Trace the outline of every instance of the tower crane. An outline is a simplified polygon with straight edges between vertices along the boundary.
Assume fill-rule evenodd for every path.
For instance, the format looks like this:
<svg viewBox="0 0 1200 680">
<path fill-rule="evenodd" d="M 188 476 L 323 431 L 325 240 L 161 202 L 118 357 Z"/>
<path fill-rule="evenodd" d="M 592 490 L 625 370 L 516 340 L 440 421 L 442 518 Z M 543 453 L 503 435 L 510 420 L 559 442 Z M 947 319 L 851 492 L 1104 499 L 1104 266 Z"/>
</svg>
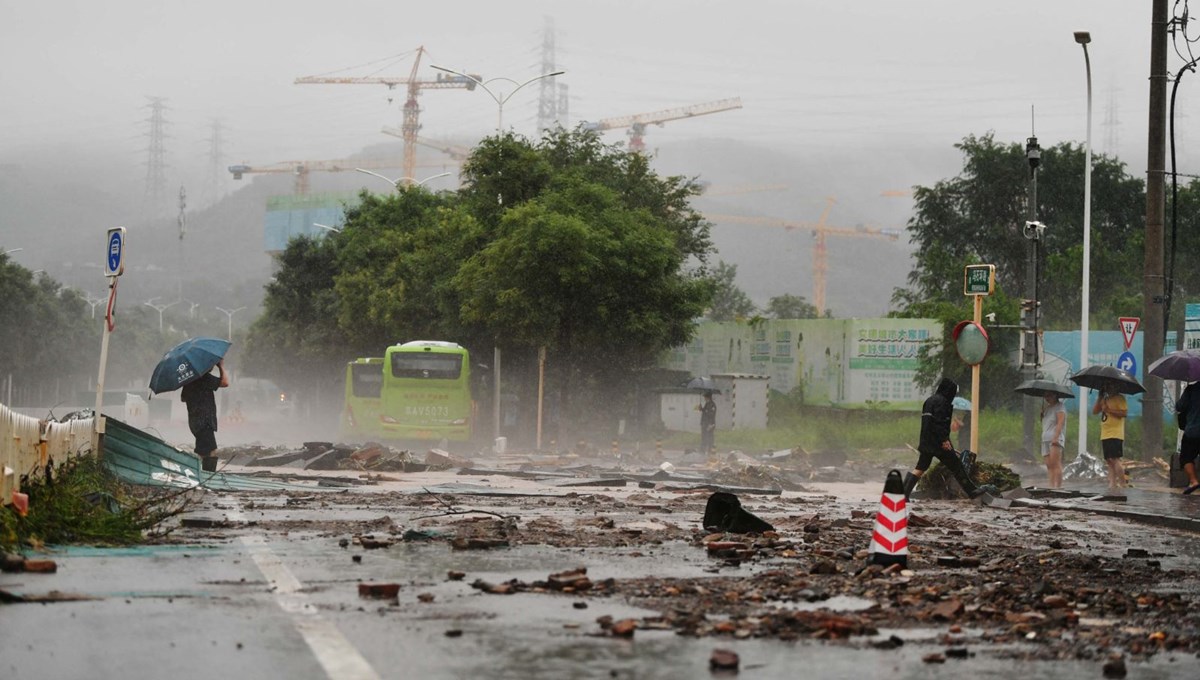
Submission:
<svg viewBox="0 0 1200 680">
<path fill-rule="evenodd" d="M 445 154 L 455 161 L 462 161 L 467 159 L 472 151 L 469 147 L 443 142 L 421 137 L 416 137 L 415 142 L 416 144 L 439 151 Z M 403 132 L 400 128 L 386 126 L 382 130 L 383 133 L 398 137 L 403 137 Z"/>
<path fill-rule="evenodd" d="M 240 180 L 244 174 L 293 174 L 295 178 L 294 190 L 297 195 L 306 195 L 310 188 L 309 173 L 314 172 L 338 172 L 353 171 L 357 168 L 372 170 L 399 168 L 400 164 L 396 159 L 371 159 L 348 159 L 305 161 L 287 161 L 266 165 L 257 165 L 241 164 L 229 166 L 228 170 L 235 180 Z M 445 167 L 438 164 L 427 167 Z"/>
<path fill-rule="evenodd" d="M 416 166 L 416 138 L 420 128 L 417 98 L 424 89 L 464 89 L 469 91 L 475 89 L 476 81 L 469 78 L 447 74 L 439 74 L 436 79 L 418 79 L 417 74 L 422 55 L 428 52 L 421 46 L 416 49 L 416 55 L 409 77 L 389 76 L 343 77 L 331 76 L 306 76 L 295 79 L 294 84 L 382 84 L 391 89 L 401 85 L 407 87 L 407 98 L 403 108 L 401 135 L 405 143 L 403 162 L 402 168 L 405 176 L 413 177 Z M 482 76 L 475 75 L 476 80 L 482 80 Z"/>
<path fill-rule="evenodd" d="M 851 228 L 832 226 L 826 222 L 836 200 L 828 196 L 826 205 L 817 222 L 792 221 L 766 217 L 755 217 L 731 215 L 705 215 L 710 221 L 778 227 L 790 230 L 797 229 L 810 229 L 814 238 L 813 253 L 813 304 L 822 315 L 826 308 L 827 250 L 826 237 L 831 236 L 853 238 L 880 238 L 894 241 L 900 238 L 902 231 L 894 229 L 883 229 L 860 226 Z"/>
<path fill-rule="evenodd" d="M 601 131 L 624 128 L 628 128 L 629 149 L 638 152 L 644 151 L 643 137 L 647 126 L 653 124 L 661 127 L 665 122 L 743 108 L 739 97 L 652 112 L 607 118 L 592 123 L 586 122 L 582 123 L 583 128 L 587 130 Z"/>
</svg>

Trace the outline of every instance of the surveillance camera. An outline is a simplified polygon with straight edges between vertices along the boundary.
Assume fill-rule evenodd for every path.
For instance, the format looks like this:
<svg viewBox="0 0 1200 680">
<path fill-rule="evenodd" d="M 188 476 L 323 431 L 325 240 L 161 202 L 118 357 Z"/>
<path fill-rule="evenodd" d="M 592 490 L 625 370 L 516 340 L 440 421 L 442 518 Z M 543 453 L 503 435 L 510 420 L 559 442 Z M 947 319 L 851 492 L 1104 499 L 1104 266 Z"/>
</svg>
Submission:
<svg viewBox="0 0 1200 680">
<path fill-rule="evenodd" d="M 1024 232 L 1027 239 L 1035 240 L 1040 239 L 1046 229 L 1046 225 L 1038 221 L 1026 221 Z"/>
<path fill-rule="evenodd" d="M 989 313 L 984 316 L 987 318 L 988 322 L 994 324 L 996 320 L 996 313 Z"/>
</svg>

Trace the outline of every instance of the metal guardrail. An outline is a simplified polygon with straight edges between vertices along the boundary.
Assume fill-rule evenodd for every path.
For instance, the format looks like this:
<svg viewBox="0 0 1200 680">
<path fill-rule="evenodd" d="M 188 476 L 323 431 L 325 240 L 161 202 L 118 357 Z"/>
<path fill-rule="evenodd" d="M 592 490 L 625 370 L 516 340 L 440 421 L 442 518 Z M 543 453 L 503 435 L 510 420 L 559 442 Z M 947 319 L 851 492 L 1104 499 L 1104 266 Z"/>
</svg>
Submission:
<svg viewBox="0 0 1200 680">
<path fill-rule="evenodd" d="M 4 404 L 0 404 L 0 505 L 7 505 L 13 502 L 14 493 L 20 493 L 22 479 L 35 479 L 44 474 L 47 465 L 52 461 L 56 464 L 60 464 L 77 455 L 89 455 L 92 451 L 92 440 L 93 418 L 80 419 L 61 422 L 45 421 L 15 412 Z"/>
</svg>

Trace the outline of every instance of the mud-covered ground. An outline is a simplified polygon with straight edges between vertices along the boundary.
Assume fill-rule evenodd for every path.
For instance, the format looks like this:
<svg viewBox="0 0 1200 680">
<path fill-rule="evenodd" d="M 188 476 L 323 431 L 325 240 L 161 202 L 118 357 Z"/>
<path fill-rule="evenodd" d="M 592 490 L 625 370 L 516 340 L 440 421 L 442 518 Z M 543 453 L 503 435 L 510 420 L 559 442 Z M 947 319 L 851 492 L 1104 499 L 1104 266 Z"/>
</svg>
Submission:
<svg viewBox="0 0 1200 680">
<path fill-rule="evenodd" d="M 1200 652 L 1200 589 L 1194 576 L 1200 545 L 1195 535 L 1076 512 L 1023 508 L 997 509 L 962 501 L 914 501 L 908 532 L 910 547 L 907 568 L 872 565 L 867 550 L 878 505 L 878 486 L 843 484 L 815 485 L 806 492 L 740 496 L 745 509 L 773 524 L 776 531 L 749 535 L 708 532 L 700 525 L 710 491 L 585 487 L 572 490 L 524 479 L 515 488 L 504 479 L 450 477 L 444 481 L 473 486 L 458 493 L 408 478 L 402 491 L 362 485 L 340 491 L 243 494 L 238 502 L 257 532 L 312 537 L 363 555 L 415 542 L 446 546 L 447 580 L 461 580 L 492 598 L 526 591 L 575 600 L 577 608 L 621 602 L 656 614 L 620 621 L 600 614 L 590 635 L 636 636 L 638 630 L 673 630 L 681 635 L 713 639 L 820 640 L 827 644 L 882 649 L 920 643 L 927 664 L 979 654 L 1037 660 L 1082 659 L 1108 663 L 1106 673 L 1120 678 L 1123 663 L 1136 664 L 1164 654 L 1190 659 Z M 484 551 L 517 551 L 535 548 L 579 556 L 593 568 L 545 573 L 541 578 L 481 576 L 455 568 L 456 558 Z M 171 535 L 171 541 L 209 540 L 244 527 L 218 524 L 214 527 L 186 528 Z M 596 555 L 620 564 L 617 574 L 597 575 Z M 200 502 L 217 515 L 228 508 L 207 495 Z M 490 495 L 489 484 L 502 486 L 508 496 Z"/>
</svg>

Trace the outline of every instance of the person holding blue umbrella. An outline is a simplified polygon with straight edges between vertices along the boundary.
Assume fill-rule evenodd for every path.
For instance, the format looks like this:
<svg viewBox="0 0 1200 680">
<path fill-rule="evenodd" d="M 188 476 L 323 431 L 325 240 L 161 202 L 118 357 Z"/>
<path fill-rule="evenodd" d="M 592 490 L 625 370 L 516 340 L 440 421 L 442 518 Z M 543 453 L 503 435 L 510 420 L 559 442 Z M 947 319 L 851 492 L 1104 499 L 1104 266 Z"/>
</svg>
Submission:
<svg viewBox="0 0 1200 680">
<path fill-rule="evenodd" d="M 210 454 L 217 449 L 215 434 L 218 428 L 215 395 L 217 389 L 229 387 L 230 383 L 228 375 L 224 368 L 223 359 L 217 362 L 218 376 L 208 372 L 199 378 L 186 384 L 181 390 L 181 400 L 187 404 L 189 428 L 195 438 L 195 453 L 201 457 L 202 467 L 204 471 L 215 471 L 217 458 Z"/>
<path fill-rule="evenodd" d="M 204 471 L 215 471 L 217 458 L 209 454 L 216 450 L 217 412 L 215 394 L 217 389 L 228 387 L 231 382 L 223 366 L 223 357 L 232 343 L 218 338 L 198 337 L 189 339 L 167 351 L 153 371 L 149 386 L 152 392 L 160 393 L 182 388 L 181 399 L 187 405 L 189 428 L 196 439 L 195 452 L 200 457 Z M 215 366 L 220 374 L 215 376 L 210 373 Z"/>
</svg>

